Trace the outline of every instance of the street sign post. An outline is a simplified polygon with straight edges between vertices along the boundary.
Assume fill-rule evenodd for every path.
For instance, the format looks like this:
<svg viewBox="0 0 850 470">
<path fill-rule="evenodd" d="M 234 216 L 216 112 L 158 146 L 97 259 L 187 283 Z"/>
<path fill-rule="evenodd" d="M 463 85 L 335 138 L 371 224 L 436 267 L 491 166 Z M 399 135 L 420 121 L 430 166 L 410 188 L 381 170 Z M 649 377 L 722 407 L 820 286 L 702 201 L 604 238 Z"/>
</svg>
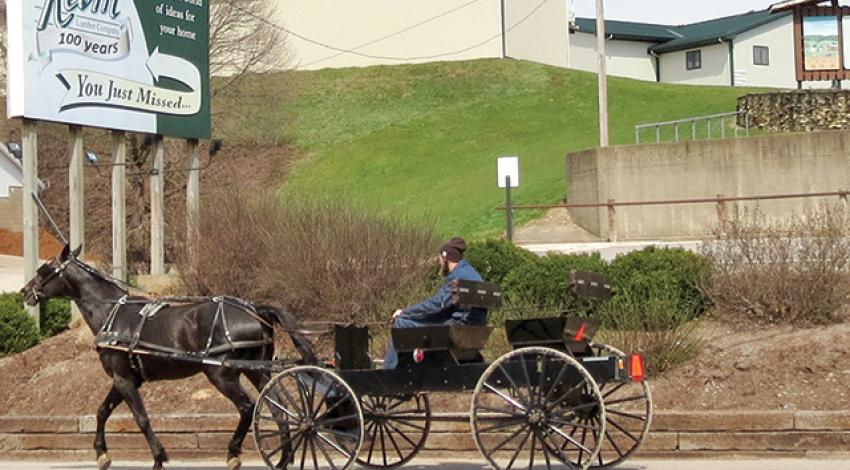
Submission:
<svg viewBox="0 0 850 470">
<path fill-rule="evenodd" d="M 505 188 L 506 192 L 506 237 L 508 241 L 513 241 L 512 212 L 511 187 L 519 187 L 519 156 L 504 156 L 497 159 L 497 184 L 499 188 Z"/>
</svg>

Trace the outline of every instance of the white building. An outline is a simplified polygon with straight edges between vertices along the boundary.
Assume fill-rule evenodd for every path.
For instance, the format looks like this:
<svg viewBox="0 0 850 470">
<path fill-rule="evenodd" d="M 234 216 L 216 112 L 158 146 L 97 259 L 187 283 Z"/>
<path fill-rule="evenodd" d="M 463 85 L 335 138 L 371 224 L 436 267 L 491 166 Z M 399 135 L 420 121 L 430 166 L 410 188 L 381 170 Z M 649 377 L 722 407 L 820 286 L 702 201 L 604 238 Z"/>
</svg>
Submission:
<svg viewBox="0 0 850 470">
<path fill-rule="evenodd" d="M 0 229 L 17 232 L 22 230 L 22 223 L 23 171 L 21 162 L 9 152 L 4 143 L 0 142 Z M 46 187 L 39 179 L 38 184 L 39 191 Z"/>
<path fill-rule="evenodd" d="M 0 229 L 4 229 L 12 231 L 20 231 L 22 226 L 21 212 L 22 208 L 21 203 L 20 191 L 23 186 L 23 174 L 20 162 L 5 150 L 5 146 L 0 142 Z"/>
<path fill-rule="evenodd" d="M 673 26 L 614 21 L 606 21 L 608 71 L 612 75 L 669 83 L 738 86 L 760 86 L 786 88 L 796 88 L 793 21 L 790 12 L 771 14 L 768 10 L 763 10 L 686 25 Z M 578 18 L 571 28 L 570 43 L 570 68 L 591 71 L 596 71 L 596 19 Z"/>
</svg>

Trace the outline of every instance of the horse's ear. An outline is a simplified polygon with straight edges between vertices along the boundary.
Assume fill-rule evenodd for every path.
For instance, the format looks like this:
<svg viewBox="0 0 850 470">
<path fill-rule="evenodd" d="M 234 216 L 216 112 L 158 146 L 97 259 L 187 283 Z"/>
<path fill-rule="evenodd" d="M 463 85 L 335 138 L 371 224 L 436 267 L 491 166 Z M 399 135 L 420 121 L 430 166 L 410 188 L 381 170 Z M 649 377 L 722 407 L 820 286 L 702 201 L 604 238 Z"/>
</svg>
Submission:
<svg viewBox="0 0 850 470">
<path fill-rule="evenodd" d="M 83 246 L 81 243 L 71 254 L 71 256 L 75 259 L 78 257 L 82 250 Z"/>
<path fill-rule="evenodd" d="M 60 260 L 64 260 L 68 259 L 68 257 L 71 251 L 70 249 L 70 245 L 69 244 L 65 244 L 59 258 Z"/>
</svg>

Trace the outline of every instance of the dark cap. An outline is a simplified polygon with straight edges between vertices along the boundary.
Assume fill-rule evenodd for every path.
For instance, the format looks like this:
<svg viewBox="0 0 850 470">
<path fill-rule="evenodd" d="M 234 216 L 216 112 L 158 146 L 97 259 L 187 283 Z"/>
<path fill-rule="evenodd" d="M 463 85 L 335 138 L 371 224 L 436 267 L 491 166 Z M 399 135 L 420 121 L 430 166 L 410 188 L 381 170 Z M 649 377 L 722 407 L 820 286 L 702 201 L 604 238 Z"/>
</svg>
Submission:
<svg viewBox="0 0 850 470">
<path fill-rule="evenodd" d="M 464 239 L 459 237 L 454 237 L 441 247 L 440 254 L 449 261 L 457 262 L 463 259 L 463 254 L 466 249 L 466 243 Z"/>
</svg>

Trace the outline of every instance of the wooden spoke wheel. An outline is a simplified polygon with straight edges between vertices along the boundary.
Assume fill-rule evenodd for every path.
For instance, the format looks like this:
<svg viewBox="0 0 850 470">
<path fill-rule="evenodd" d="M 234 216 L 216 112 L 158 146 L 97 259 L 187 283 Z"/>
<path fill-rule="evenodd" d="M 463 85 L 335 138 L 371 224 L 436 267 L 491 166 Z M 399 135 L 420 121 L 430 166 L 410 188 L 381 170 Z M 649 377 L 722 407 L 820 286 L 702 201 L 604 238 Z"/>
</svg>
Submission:
<svg viewBox="0 0 850 470">
<path fill-rule="evenodd" d="M 332 371 L 313 366 L 299 366 L 287 370 L 273 377 L 260 393 L 254 412 L 254 437 L 259 452 L 269 468 L 281 469 L 289 467 L 317 469 L 321 467 L 336 470 L 346 469 L 354 462 L 363 441 L 363 415 L 356 395 L 344 381 Z"/>
<path fill-rule="evenodd" d="M 431 413 L 428 397 L 424 394 L 417 395 L 389 396 L 376 396 L 366 395 L 361 397 L 361 403 L 364 419 L 364 441 L 357 462 L 367 467 L 388 468 L 400 466 L 408 462 L 423 448 L 429 433 Z"/>
<path fill-rule="evenodd" d="M 473 393 L 470 420 L 475 443 L 481 453 L 494 469 L 531 468 L 535 465 L 545 465 L 547 469 L 565 464 L 570 468 L 587 469 L 600 450 L 607 420 L 601 392 L 590 373 L 575 359 L 564 353 L 549 348 L 531 347 L 509 352 L 493 362 L 481 376 Z"/>
<path fill-rule="evenodd" d="M 632 455 L 646 438 L 651 425 L 653 406 L 650 387 L 647 381 L 640 382 L 626 382 L 604 383 L 599 386 L 605 403 L 606 413 L 606 432 L 601 451 L 590 465 L 594 468 L 607 469 L 620 464 Z M 594 356 L 615 356 L 625 358 L 625 353 L 609 345 L 593 343 L 589 346 L 593 352 Z"/>
</svg>

